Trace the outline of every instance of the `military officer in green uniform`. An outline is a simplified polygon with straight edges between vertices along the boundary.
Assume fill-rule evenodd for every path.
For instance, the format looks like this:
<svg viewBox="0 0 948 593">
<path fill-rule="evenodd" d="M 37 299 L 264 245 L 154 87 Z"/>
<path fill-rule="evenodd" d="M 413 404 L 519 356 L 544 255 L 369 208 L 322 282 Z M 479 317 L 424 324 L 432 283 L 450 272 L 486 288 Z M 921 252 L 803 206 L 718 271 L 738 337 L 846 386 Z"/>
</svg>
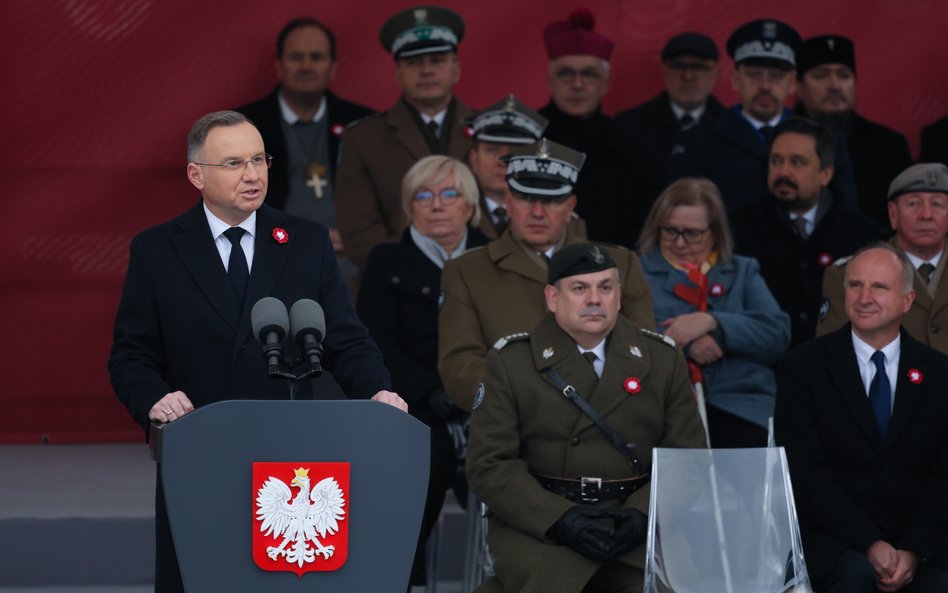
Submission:
<svg viewBox="0 0 948 593">
<path fill-rule="evenodd" d="M 486 375 L 473 404 L 467 470 L 470 487 L 490 508 L 488 540 L 496 574 L 479 591 L 550 593 L 621 593 L 642 591 L 649 492 L 648 479 L 653 447 L 704 447 L 705 435 L 692 394 L 684 356 L 669 339 L 636 325 L 619 315 L 622 289 L 617 264 L 609 251 L 591 244 L 573 244 L 555 253 L 550 264 L 544 295 L 549 312 L 531 332 L 507 336 L 488 354 Z"/>
<path fill-rule="evenodd" d="M 888 208 L 890 223 L 895 233 L 889 243 L 903 250 L 915 268 L 914 281 L 915 299 L 909 311 L 902 318 L 902 325 L 912 337 L 948 355 L 948 274 L 945 270 L 948 250 L 948 166 L 940 163 L 920 163 L 909 167 L 893 180 L 888 191 Z M 823 279 L 823 300 L 816 334 L 822 335 L 836 330 L 848 321 L 844 308 L 844 281 L 846 265 L 850 258 L 842 258 L 826 269 Z"/>
<path fill-rule="evenodd" d="M 562 247 L 584 241 L 569 227 L 576 201 L 573 188 L 584 159 L 583 154 L 544 139 L 532 144 L 515 148 L 507 155 L 509 196 L 507 202 L 510 225 L 500 237 L 485 247 L 473 250 L 445 264 L 442 277 L 443 300 L 439 320 L 439 371 L 449 398 L 462 409 L 469 409 L 478 385 L 482 381 L 488 349 L 500 338 L 509 334 L 528 330 L 541 320 L 546 310 L 543 295 L 549 258 Z M 651 296 L 637 255 L 626 248 L 600 245 L 616 262 L 620 277 L 622 314 L 641 327 L 654 328 Z"/>
</svg>

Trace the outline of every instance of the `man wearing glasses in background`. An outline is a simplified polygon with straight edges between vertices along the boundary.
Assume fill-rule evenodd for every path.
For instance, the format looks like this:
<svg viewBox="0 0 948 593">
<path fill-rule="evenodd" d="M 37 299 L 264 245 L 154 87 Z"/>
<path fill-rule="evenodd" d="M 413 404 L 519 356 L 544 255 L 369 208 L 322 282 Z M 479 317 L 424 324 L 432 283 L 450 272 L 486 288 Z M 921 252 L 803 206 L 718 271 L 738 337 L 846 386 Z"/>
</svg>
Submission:
<svg viewBox="0 0 948 593">
<path fill-rule="evenodd" d="M 601 112 L 601 102 L 610 85 L 610 59 L 614 45 L 612 41 L 594 30 L 595 18 L 587 9 L 577 9 L 564 21 L 555 21 L 546 27 L 543 36 L 549 58 L 548 77 L 551 101 L 538 112 L 550 121 L 544 135 L 549 139 L 585 154 L 586 159 L 575 187 L 577 214 L 587 222 L 588 238 L 633 247 L 642 221 L 637 218 L 634 193 L 640 185 L 628 171 L 634 164 L 625 155 L 619 136 L 615 133 L 612 119 Z"/>
<path fill-rule="evenodd" d="M 615 119 L 617 131 L 632 152 L 631 162 L 643 163 L 644 181 L 648 185 L 641 187 L 640 218 L 644 220 L 654 200 L 668 184 L 668 168 L 672 148 L 680 133 L 697 125 L 715 122 L 727 108 L 712 94 L 718 78 L 718 49 L 713 40 L 699 33 L 687 32 L 669 39 L 661 52 L 663 91 L 651 100 L 618 114 Z"/>
<path fill-rule="evenodd" d="M 253 306 L 261 297 L 276 297 L 288 306 L 303 298 L 318 300 L 326 316 L 323 362 L 350 398 L 372 399 L 407 410 L 404 400 L 388 390 L 391 381 L 377 347 L 353 311 L 326 227 L 263 205 L 268 186 L 269 158 L 258 130 L 241 113 L 224 111 L 207 114 L 196 122 L 188 135 L 188 179 L 201 193 L 203 200 L 178 218 L 142 232 L 131 241 L 128 268 L 115 323 L 109 369 L 113 390 L 137 423 L 147 430 L 151 422 L 168 423 L 204 405 L 227 399 L 287 399 L 288 383 L 270 379 L 260 343 L 252 335 L 250 313 Z M 156 502 L 156 593 L 184 592 L 162 492 L 159 467 Z M 290 358 L 299 356 L 299 348 L 289 339 L 285 345 Z M 312 390 L 304 385 L 298 397 L 313 398 Z"/>
<path fill-rule="evenodd" d="M 422 157 L 438 153 L 463 160 L 471 146 L 471 141 L 461 120 L 474 116 L 473 110 L 454 97 L 453 90 L 460 76 L 457 48 L 464 35 L 464 22 L 455 11 L 435 6 L 408 8 L 389 18 L 381 28 L 379 37 L 383 46 L 395 58 L 395 77 L 403 94 L 389 110 L 367 118 L 347 129 L 343 135 L 336 190 L 337 221 L 348 255 L 360 269 L 364 268 L 367 255 L 376 244 L 398 240 L 407 225 L 400 194 L 402 179 L 410 167 Z"/>
</svg>

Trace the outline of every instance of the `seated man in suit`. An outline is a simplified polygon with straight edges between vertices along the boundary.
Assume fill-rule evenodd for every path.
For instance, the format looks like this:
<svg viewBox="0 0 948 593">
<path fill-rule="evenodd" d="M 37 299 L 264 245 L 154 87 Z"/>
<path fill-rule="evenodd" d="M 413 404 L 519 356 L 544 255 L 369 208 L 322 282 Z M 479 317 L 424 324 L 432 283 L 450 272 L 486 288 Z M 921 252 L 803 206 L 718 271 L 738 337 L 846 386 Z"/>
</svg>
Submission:
<svg viewBox="0 0 948 593">
<path fill-rule="evenodd" d="M 817 591 L 847 593 L 893 592 L 942 593 L 948 590 L 946 539 L 948 532 L 948 402 L 944 392 L 948 379 L 948 357 L 911 338 L 899 325 L 914 300 L 913 267 L 902 252 L 884 243 L 858 252 L 846 267 L 845 307 L 850 323 L 841 329 L 810 342 L 789 353 L 779 367 L 775 420 L 776 442 L 786 448 L 795 495 L 807 565 Z"/>
<path fill-rule="evenodd" d="M 619 269 L 611 251 L 588 243 L 573 243 L 556 252 L 550 261 L 544 296 L 549 313 L 529 332 L 506 336 L 488 354 L 487 371 L 473 405 L 467 470 L 471 488 L 491 509 L 488 537 L 497 576 L 485 582 L 482 592 L 494 590 L 553 593 L 641 593 L 643 586 L 644 550 L 649 499 L 648 476 L 653 447 L 704 447 L 705 435 L 691 391 L 686 362 L 671 340 L 642 328 L 620 315 L 621 290 Z"/>
<path fill-rule="evenodd" d="M 403 400 L 388 390 L 391 380 L 378 350 L 352 309 L 326 227 L 265 206 L 270 158 L 258 131 L 241 113 L 225 111 L 207 114 L 195 123 L 188 137 L 188 179 L 202 193 L 203 201 L 175 219 L 145 231 L 132 240 L 127 274 L 116 318 L 109 368 L 113 388 L 136 422 L 147 429 L 150 422 L 169 423 L 201 406 L 226 399 L 287 399 L 288 383 L 270 379 L 260 343 L 252 335 L 250 312 L 254 303 L 269 295 L 289 304 L 306 297 L 318 301 L 324 310 L 326 323 L 323 362 L 351 398 L 370 398 L 408 410 Z M 156 505 L 156 593 L 183 591 L 160 484 L 160 469 Z M 286 346 L 289 357 L 300 353 L 291 339 Z"/>
</svg>

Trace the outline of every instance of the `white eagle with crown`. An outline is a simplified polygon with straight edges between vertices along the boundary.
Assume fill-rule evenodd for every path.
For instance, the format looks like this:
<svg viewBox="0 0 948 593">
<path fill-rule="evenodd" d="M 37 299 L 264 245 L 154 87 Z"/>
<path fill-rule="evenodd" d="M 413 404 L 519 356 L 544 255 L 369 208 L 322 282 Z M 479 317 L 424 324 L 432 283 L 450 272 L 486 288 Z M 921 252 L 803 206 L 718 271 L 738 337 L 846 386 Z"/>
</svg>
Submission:
<svg viewBox="0 0 948 593">
<path fill-rule="evenodd" d="M 327 560 L 335 553 L 335 547 L 331 545 L 324 546 L 319 539 L 338 532 L 338 522 L 345 517 L 345 500 L 343 491 L 333 477 L 326 477 L 310 489 L 309 469 L 301 467 L 294 470 L 295 476 L 289 485 L 271 475 L 258 491 L 256 501 L 257 506 L 256 519 L 261 522 L 260 530 L 266 537 L 283 538 L 279 546 L 267 548 L 267 555 L 273 560 L 283 556 L 288 563 L 300 566 L 314 562 L 318 554 Z M 299 490 L 294 499 L 290 487 L 295 487 Z"/>
</svg>

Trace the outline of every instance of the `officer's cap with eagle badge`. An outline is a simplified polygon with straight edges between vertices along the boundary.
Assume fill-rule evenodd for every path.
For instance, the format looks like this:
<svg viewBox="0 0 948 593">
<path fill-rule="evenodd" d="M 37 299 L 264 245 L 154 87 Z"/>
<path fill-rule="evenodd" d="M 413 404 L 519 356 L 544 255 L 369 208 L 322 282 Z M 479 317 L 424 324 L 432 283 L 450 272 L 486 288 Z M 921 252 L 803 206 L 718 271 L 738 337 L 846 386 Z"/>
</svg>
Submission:
<svg viewBox="0 0 948 593">
<path fill-rule="evenodd" d="M 853 42 L 849 38 L 838 35 L 822 35 L 806 39 L 801 46 L 797 61 L 797 76 L 801 81 L 806 72 L 811 69 L 826 64 L 841 64 L 846 66 L 855 74 L 856 70 L 855 63 L 855 55 Z"/>
<path fill-rule="evenodd" d="M 801 38 L 797 31 L 785 23 L 772 19 L 761 19 L 744 24 L 732 33 L 727 42 L 727 50 L 736 65 L 745 64 L 749 66 L 775 67 L 784 70 L 791 70 L 795 68 L 801 43 Z"/>
<path fill-rule="evenodd" d="M 530 200 L 553 201 L 562 201 L 573 195 L 576 181 L 585 160 L 585 154 L 544 138 L 531 144 L 514 148 L 511 152 L 501 158 L 508 166 L 506 179 L 511 192 Z"/>
<path fill-rule="evenodd" d="M 463 37 L 465 27 L 463 19 L 455 11 L 439 6 L 417 6 L 399 12 L 388 19 L 383 25 L 379 33 L 379 39 L 383 47 L 392 54 L 395 60 L 433 53 L 456 52 L 459 44 Z"/>
<path fill-rule="evenodd" d="M 489 106 L 473 117 L 463 122 L 471 127 L 475 139 L 482 142 L 513 144 L 530 144 L 540 139 L 548 123 L 547 119 L 518 100 L 515 95 L 511 94 L 505 98 Z"/>
<path fill-rule="evenodd" d="M 587 243 L 578 243 L 566 246 L 555 252 L 549 263 L 548 270 L 548 283 L 552 285 L 562 278 L 583 274 L 598 272 L 604 270 L 617 267 L 616 263 L 610 253 L 598 246 Z"/>
<path fill-rule="evenodd" d="M 890 185 L 887 198 L 891 201 L 904 194 L 911 193 L 943 193 L 948 194 L 948 166 L 941 163 L 921 163 L 910 166 L 895 178 Z"/>
</svg>

